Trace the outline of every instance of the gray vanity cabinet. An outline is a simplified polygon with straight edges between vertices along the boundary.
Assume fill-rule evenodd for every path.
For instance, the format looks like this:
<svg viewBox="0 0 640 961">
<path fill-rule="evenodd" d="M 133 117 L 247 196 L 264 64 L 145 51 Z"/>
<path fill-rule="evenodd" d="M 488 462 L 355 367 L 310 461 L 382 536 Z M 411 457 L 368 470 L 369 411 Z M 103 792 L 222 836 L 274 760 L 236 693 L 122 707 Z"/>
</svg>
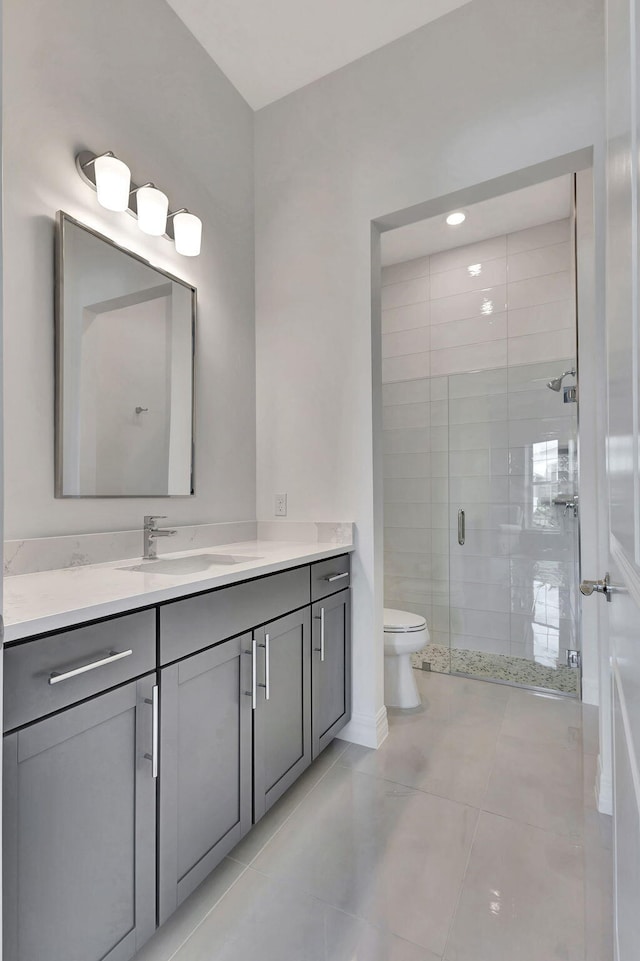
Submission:
<svg viewBox="0 0 640 961">
<path fill-rule="evenodd" d="M 267 624 L 254 632 L 257 657 L 257 694 L 254 715 L 254 821 L 258 821 L 300 775 L 311 762 L 311 646 L 310 608 L 305 608 Z"/>
<path fill-rule="evenodd" d="M 155 784 L 151 765 L 154 674 L 129 683 L 9 734 L 4 739 L 4 961 L 128 961 L 155 930 Z"/>
<path fill-rule="evenodd" d="M 351 611 L 350 590 L 343 590 L 314 604 L 312 608 L 313 659 L 312 664 L 312 724 L 313 758 L 317 757 L 350 718 L 351 712 Z"/>
<path fill-rule="evenodd" d="M 340 556 L 8 645 L 4 653 L 4 961 L 130 961 L 144 943 L 284 793 L 350 718 L 350 556 Z"/>
<path fill-rule="evenodd" d="M 230 640 L 162 669 L 160 675 L 161 726 L 160 731 L 159 852 L 159 920 L 162 924 L 176 908 L 238 842 L 251 826 L 251 793 L 252 733 L 251 729 L 252 635 L 248 634 Z"/>
</svg>

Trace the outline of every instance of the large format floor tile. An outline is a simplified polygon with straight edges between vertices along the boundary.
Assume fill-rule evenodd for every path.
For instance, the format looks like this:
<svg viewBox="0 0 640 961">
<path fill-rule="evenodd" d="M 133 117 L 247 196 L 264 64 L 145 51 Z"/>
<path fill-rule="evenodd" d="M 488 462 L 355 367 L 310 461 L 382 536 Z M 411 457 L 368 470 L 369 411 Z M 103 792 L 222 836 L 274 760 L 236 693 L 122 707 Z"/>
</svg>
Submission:
<svg viewBox="0 0 640 961">
<path fill-rule="evenodd" d="M 442 955 L 468 856 L 478 813 L 469 807 L 336 765 L 300 807 L 253 863 L 256 870 L 294 883 L 297 888 L 438 954 Z"/>
<path fill-rule="evenodd" d="M 268 878 L 249 868 L 225 898 L 198 928 L 188 943 L 175 956 L 174 961 L 249 961 L 254 958 L 263 961 L 438 961 L 437 956 L 343 912 L 301 891 L 294 885 Z"/>
<path fill-rule="evenodd" d="M 566 835 L 578 842 L 582 837 L 584 797 L 582 773 L 582 756 L 579 752 L 554 743 L 541 743 L 503 735 L 499 739 L 494 763 L 482 809 L 528 824 Z"/>
<path fill-rule="evenodd" d="M 613 961 L 611 819 L 597 813 L 595 802 L 597 715 L 576 702 L 470 679 L 415 672 L 424 706 L 416 712 L 389 712 L 390 736 L 378 752 L 335 741 L 137 956 L 142 961 L 436 961 L 575 961 Z"/>
<path fill-rule="evenodd" d="M 581 703 L 572 698 L 539 694 L 523 690 L 513 689 L 507 705 L 502 730 L 503 734 L 541 743 L 557 744 L 577 750 L 581 750 Z"/>
<path fill-rule="evenodd" d="M 388 739 L 377 751 L 351 745 L 338 763 L 365 773 L 406 785 L 446 798 L 477 807 L 481 805 L 491 769 L 499 725 L 492 721 L 477 721 L 475 726 L 450 723 L 446 721 L 434 719 L 422 725 L 416 725 L 413 716 L 392 718 Z"/>
<path fill-rule="evenodd" d="M 173 961 L 176 954 L 184 945 L 189 944 L 194 931 L 208 916 L 216 904 L 225 896 L 245 870 L 243 865 L 226 858 L 216 869 L 191 895 L 176 911 L 166 923 L 161 927 L 136 956 L 135 961 Z M 190 946 L 183 958 L 189 957 Z"/>
<path fill-rule="evenodd" d="M 461 678 L 456 678 L 453 684 L 448 676 L 424 671 L 416 671 L 416 678 L 423 705 L 425 716 L 421 724 L 415 724 L 423 730 L 427 728 L 430 720 L 446 721 L 453 724 L 475 727 L 479 724 L 493 723 L 497 730 L 500 726 L 504 717 L 509 696 L 509 687 Z"/>
<path fill-rule="evenodd" d="M 543 830 L 483 812 L 480 818 L 458 909 L 445 954 L 446 961 L 584 961 L 584 893 L 582 848 L 567 839 Z"/>
</svg>

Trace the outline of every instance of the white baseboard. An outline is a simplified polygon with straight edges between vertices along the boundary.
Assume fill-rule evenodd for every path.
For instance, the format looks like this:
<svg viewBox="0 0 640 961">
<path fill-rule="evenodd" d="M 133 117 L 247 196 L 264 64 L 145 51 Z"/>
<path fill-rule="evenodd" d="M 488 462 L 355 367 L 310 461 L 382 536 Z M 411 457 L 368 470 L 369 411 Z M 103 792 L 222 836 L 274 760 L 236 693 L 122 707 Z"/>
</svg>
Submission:
<svg viewBox="0 0 640 961">
<path fill-rule="evenodd" d="M 600 754 L 598 757 L 597 774 L 595 788 L 596 801 L 598 812 L 613 816 L 613 784 L 611 778 L 604 775 Z"/>
<path fill-rule="evenodd" d="M 388 721 L 386 707 L 382 706 L 376 715 L 370 714 L 353 714 L 351 720 L 339 734 L 339 738 L 352 743 L 371 748 L 379 748 L 388 735 Z"/>
<path fill-rule="evenodd" d="M 582 702 L 591 705 L 599 706 L 599 685 L 597 679 L 588 679 L 583 676 L 582 681 Z"/>
</svg>

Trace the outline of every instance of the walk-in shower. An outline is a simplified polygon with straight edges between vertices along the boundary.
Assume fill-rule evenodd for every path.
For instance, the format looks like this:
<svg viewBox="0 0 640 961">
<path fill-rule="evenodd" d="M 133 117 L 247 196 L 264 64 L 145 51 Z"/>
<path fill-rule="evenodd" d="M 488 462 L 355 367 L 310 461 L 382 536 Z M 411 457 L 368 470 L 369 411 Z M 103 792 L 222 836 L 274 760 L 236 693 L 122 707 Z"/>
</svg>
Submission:
<svg viewBox="0 0 640 961">
<path fill-rule="evenodd" d="M 579 695 L 578 545 L 577 368 L 573 225 L 569 177 L 553 182 L 549 193 L 557 198 L 557 218 L 442 251 L 432 246 L 425 254 L 383 268 L 383 398 L 385 605 L 425 616 L 431 641 L 413 660 L 416 667 L 488 678 Z M 513 194 L 515 219 L 521 198 Z M 538 209 L 532 203 L 522 203 L 522 210 Z"/>
</svg>

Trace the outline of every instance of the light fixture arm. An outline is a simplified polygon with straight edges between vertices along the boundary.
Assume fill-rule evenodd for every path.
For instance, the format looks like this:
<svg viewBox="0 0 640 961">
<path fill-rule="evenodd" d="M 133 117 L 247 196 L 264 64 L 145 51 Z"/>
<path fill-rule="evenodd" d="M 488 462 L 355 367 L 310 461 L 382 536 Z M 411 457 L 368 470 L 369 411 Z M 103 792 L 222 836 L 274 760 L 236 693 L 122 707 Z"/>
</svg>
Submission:
<svg viewBox="0 0 640 961">
<path fill-rule="evenodd" d="M 82 163 L 82 170 L 89 166 L 95 164 L 95 161 L 103 157 L 113 157 L 116 155 L 110 150 L 99 155 L 95 155 L 90 159 Z"/>
</svg>

